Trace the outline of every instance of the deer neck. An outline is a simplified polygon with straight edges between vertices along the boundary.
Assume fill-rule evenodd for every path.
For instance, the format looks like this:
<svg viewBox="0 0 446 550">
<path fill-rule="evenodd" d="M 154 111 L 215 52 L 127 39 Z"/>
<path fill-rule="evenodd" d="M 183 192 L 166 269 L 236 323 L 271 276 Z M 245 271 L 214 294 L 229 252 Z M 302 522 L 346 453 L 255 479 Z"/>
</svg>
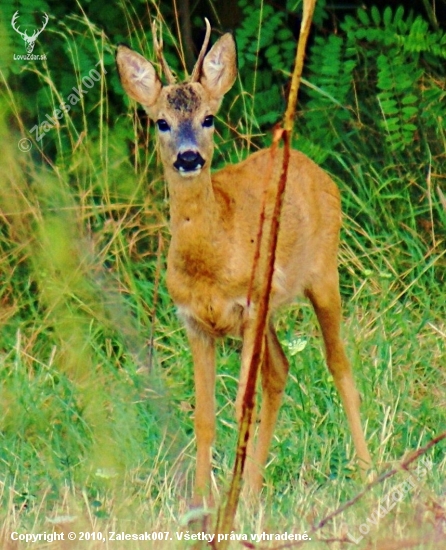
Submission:
<svg viewBox="0 0 446 550">
<path fill-rule="evenodd" d="M 165 174 L 168 185 L 170 200 L 170 211 L 171 231 L 173 239 L 189 240 L 196 239 L 199 235 L 207 237 L 208 242 L 212 240 L 217 230 L 220 213 L 213 189 L 210 170 L 202 170 L 196 177 L 186 178 L 173 170 L 168 170 Z"/>
</svg>

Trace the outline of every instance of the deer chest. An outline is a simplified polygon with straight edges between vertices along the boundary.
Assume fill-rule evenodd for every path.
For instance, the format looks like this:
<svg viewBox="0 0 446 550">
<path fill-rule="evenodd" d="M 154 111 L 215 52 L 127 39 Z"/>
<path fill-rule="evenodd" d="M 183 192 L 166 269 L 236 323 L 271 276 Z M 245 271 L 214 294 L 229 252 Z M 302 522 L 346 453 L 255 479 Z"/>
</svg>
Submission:
<svg viewBox="0 0 446 550">
<path fill-rule="evenodd" d="M 198 269 L 196 262 L 187 271 L 179 270 L 168 264 L 167 277 L 167 284 L 169 292 L 178 309 L 178 313 L 188 326 L 196 330 L 204 332 L 216 337 L 221 337 L 229 334 L 235 336 L 241 336 L 244 307 L 243 303 L 246 299 L 235 297 L 233 292 L 219 280 L 218 274 L 208 269 L 207 263 L 205 269 Z"/>
</svg>

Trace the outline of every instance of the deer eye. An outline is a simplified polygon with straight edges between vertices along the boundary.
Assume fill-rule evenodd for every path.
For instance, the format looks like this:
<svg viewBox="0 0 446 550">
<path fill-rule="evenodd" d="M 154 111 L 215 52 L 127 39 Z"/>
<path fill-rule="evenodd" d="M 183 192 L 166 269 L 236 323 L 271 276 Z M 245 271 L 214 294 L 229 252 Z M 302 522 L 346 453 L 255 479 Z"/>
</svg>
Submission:
<svg viewBox="0 0 446 550">
<path fill-rule="evenodd" d="M 202 124 L 203 127 L 212 127 L 214 123 L 214 116 L 210 115 L 209 115 L 205 117 Z"/>
<path fill-rule="evenodd" d="M 164 132 L 166 132 L 170 130 L 170 127 L 168 123 L 164 119 L 160 119 L 156 121 L 159 131 Z"/>
</svg>

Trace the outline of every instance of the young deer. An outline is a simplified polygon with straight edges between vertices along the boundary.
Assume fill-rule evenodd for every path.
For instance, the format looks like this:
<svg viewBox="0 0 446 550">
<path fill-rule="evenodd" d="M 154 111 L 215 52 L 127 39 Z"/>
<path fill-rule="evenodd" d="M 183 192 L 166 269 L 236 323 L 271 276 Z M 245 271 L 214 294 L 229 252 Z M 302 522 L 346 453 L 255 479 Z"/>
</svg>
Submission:
<svg viewBox="0 0 446 550">
<path fill-rule="evenodd" d="M 168 257 L 167 280 L 168 289 L 185 323 L 193 356 L 196 393 L 195 424 L 197 451 L 194 503 L 198 504 L 210 495 L 211 449 L 215 432 L 215 340 L 226 335 L 241 336 L 243 340 L 241 374 L 235 410 L 239 421 L 253 341 L 254 314 L 261 286 L 260 276 L 267 262 L 266 245 L 261 247 L 256 279 L 251 279 L 262 205 L 266 201 L 264 233 L 268 235 L 283 151 L 267 149 L 256 152 L 243 161 L 211 174 L 211 162 L 213 151 L 213 120 L 224 95 L 232 86 L 236 77 L 236 49 L 232 34 L 224 34 L 206 55 L 211 27 L 207 21 L 206 38 L 191 77 L 187 82 L 176 83 L 154 34 L 155 48 L 169 85 L 163 86 L 152 64 L 126 46 L 118 46 L 117 64 L 122 84 L 127 94 L 143 106 L 151 119 L 157 123 L 161 157 L 170 195 L 171 241 Z M 245 478 L 254 494 L 261 490 L 264 469 L 286 381 L 289 365 L 278 340 L 271 317 L 274 310 L 290 302 L 299 294 L 307 295 L 314 307 L 324 338 L 327 363 L 343 402 L 361 467 L 367 470 L 371 462 L 360 421 L 359 398 L 340 336 L 341 305 L 338 280 L 337 257 L 340 226 L 340 199 L 337 187 L 327 174 L 302 153 L 292 150 L 282 212 L 274 272 L 270 311 L 261 369 L 262 397 L 257 443 L 254 449 L 251 436 Z M 250 305 L 247 297 L 252 283 Z"/>
</svg>

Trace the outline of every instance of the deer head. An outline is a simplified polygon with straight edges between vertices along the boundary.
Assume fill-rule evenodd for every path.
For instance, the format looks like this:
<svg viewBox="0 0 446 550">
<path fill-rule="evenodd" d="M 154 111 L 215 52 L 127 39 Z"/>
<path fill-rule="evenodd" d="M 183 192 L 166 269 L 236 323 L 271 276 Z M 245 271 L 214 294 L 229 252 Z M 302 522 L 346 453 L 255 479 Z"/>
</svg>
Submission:
<svg viewBox="0 0 446 550">
<path fill-rule="evenodd" d="M 182 83 L 177 83 L 162 54 L 162 43 L 157 40 L 155 27 L 153 27 L 153 36 L 156 53 L 168 83 L 164 87 L 153 65 L 143 57 L 126 46 L 122 45 L 117 48 L 117 65 L 123 87 L 127 94 L 142 105 L 151 119 L 157 124 L 162 162 L 167 174 L 173 171 L 184 177 L 193 177 L 199 174 L 205 165 L 209 169 L 213 151 L 213 119 L 224 95 L 232 86 L 237 75 L 235 41 L 230 33 L 223 35 L 206 55 L 210 32 L 210 24 L 206 18 L 206 36 L 196 64 L 190 78 Z"/>
<path fill-rule="evenodd" d="M 17 33 L 21 35 L 21 36 L 25 42 L 27 53 L 32 53 L 36 42 L 37 38 L 40 34 L 45 28 L 47 24 L 49 19 L 48 15 L 44 12 L 43 25 L 40 30 L 35 30 L 32 36 L 27 35 L 26 31 L 22 32 L 19 29 L 16 25 L 19 14 L 17 10 L 13 16 L 12 21 L 11 19 L 11 24 L 13 28 Z"/>
</svg>

